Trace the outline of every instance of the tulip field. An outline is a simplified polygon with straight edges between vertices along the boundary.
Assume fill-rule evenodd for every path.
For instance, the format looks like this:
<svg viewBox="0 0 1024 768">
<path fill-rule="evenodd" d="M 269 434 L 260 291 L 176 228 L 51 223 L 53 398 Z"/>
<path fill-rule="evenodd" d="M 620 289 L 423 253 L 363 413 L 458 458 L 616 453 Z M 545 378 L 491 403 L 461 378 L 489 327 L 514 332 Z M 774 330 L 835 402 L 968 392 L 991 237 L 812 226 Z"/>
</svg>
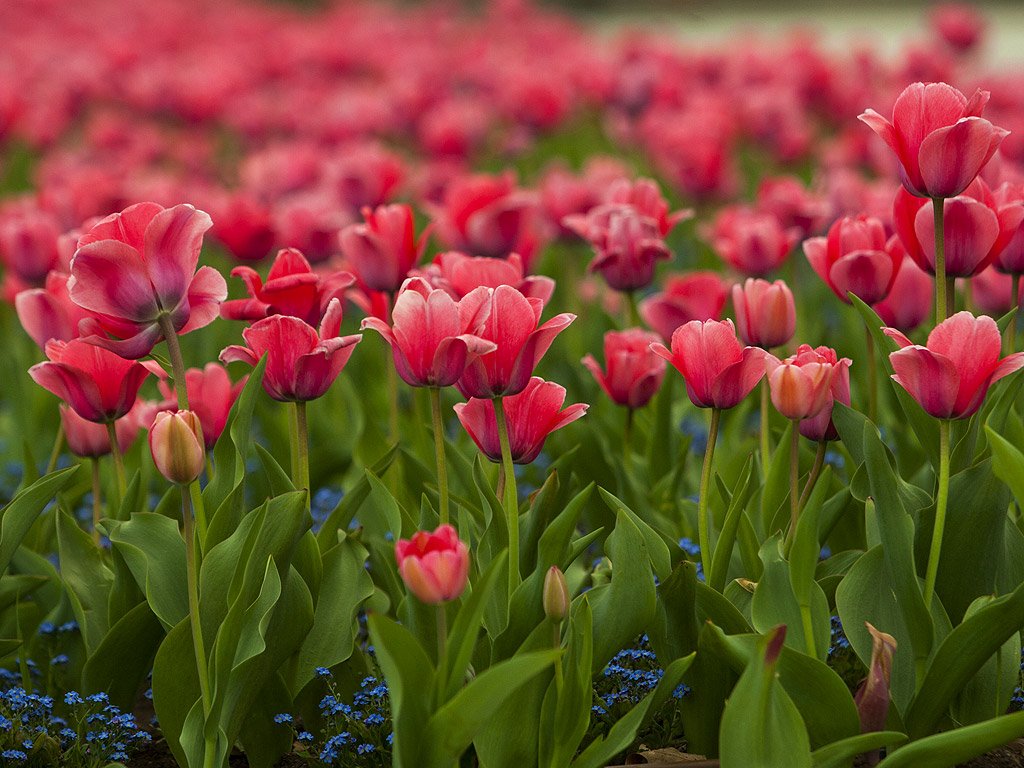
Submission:
<svg viewBox="0 0 1024 768">
<path fill-rule="evenodd" d="M 0 4 L 0 324 L 6 356 L 0 382 L 0 768 L 197 768 L 318 766 L 424 768 L 601 768 L 639 762 L 744 768 L 1024 766 L 1024 343 L 1017 336 L 1024 261 L 1024 94 L 1021 65 L 987 60 L 988 19 L 974 6 L 944 3 L 927 8 L 899 51 L 824 44 L 807 31 L 710 43 L 643 29 L 608 31 L 522 0 L 393 4 L 356 0 L 295 5 L 252 0 L 3 0 Z"/>
</svg>

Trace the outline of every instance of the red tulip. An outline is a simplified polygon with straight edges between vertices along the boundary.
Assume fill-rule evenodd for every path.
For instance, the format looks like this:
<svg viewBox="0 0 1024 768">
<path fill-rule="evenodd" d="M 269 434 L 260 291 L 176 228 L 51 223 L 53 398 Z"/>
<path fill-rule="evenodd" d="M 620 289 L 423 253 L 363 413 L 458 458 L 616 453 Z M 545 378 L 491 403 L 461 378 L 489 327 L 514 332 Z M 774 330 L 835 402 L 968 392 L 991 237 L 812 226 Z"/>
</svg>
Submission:
<svg viewBox="0 0 1024 768">
<path fill-rule="evenodd" d="M 288 248 L 279 251 L 267 275 L 267 282 L 263 283 L 258 274 L 249 266 L 236 266 L 230 274 L 234 277 L 241 277 L 251 298 L 226 301 L 220 306 L 220 315 L 226 319 L 252 322 L 277 314 L 296 317 L 313 326 L 319 323 L 333 298 L 344 298 L 345 290 L 354 283 L 353 275 L 344 271 L 333 271 L 326 277 L 314 272 L 303 254 L 298 249 Z"/>
<path fill-rule="evenodd" d="M 796 228 L 784 229 L 775 216 L 740 206 L 723 209 L 704 233 L 704 237 L 719 256 L 727 263 L 744 274 L 754 276 L 765 276 L 783 264 L 799 239 L 800 233 Z"/>
<path fill-rule="evenodd" d="M 546 438 L 550 433 L 582 417 L 590 406 L 583 404 L 576 404 L 562 410 L 567 390 L 557 384 L 532 376 L 525 389 L 519 393 L 503 398 L 512 462 L 519 464 L 530 464 L 542 450 Z M 455 405 L 454 409 L 462 425 L 484 455 L 493 462 L 501 463 L 502 455 L 493 400 L 472 398 L 468 402 Z"/>
<path fill-rule="evenodd" d="M 550 299 L 555 287 L 555 280 L 545 276 L 526 276 L 521 257 L 514 252 L 505 259 L 470 256 L 454 251 L 439 254 L 421 273 L 434 287 L 445 289 L 456 298 L 462 298 L 480 286 L 494 288 L 503 284 L 517 288 L 524 296 L 539 298 L 546 305 Z"/>
<path fill-rule="evenodd" d="M 375 208 L 384 204 L 394 196 L 405 174 L 404 162 L 397 154 L 376 143 L 351 144 L 342 150 L 329 172 L 336 190 L 338 198 L 346 208 L 354 214 L 365 207 Z"/>
<path fill-rule="evenodd" d="M 733 285 L 732 296 L 739 338 L 746 344 L 767 349 L 787 344 L 795 332 L 796 320 L 795 302 L 792 293 L 784 281 L 778 280 L 772 283 L 761 279 L 748 278 L 742 286 Z"/>
<path fill-rule="evenodd" d="M 991 316 L 999 317 L 1010 311 L 1013 307 L 1012 289 L 1014 281 L 1018 281 L 1018 297 L 1024 296 L 1020 289 L 1024 279 L 1016 274 L 1005 274 L 990 267 L 970 279 L 969 288 L 974 304 L 979 311 Z"/>
<path fill-rule="evenodd" d="M 471 360 L 456 386 L 465 397 L 490 398 L 517 394 L 527 386 L 534 369 L 556 336 L 577 317 L 568 313 L 559 314 L 538 327 L 544 304 L 538 298 L 528 298 L 511 286 L 499 286 L 490 293 L 490 311 L 483 324 L 477 328 L 476 335 L 497 344 L 495 351 L 483 354 Z"/>
<path fill-rule="evenodd" d="M 922 198 L 950 198 L 963 192 L 993 155 L 1008 131 L 994 126 L 980 116 L 990 96 L 988 91 L 977 90 L 969 101 L 959 90 L 945 83 L 918 83 L 907 87 L 895 101 L 892 123 L 870 108 L 858 117 L 880 136 L 897 155 L 901 181 L 908 192 Z"/>
<path fill-rule="evenodd" d="M 696 406 L 725 409 L 737 406 L 765 375 L 765 351 L 757 347 L 742 347 L 736 335 L 733 322 L 728 319 L 724 321 L 691 321 L 676 329 L 671 338 L 671 351 L 659 343 L 651 344 L 652 350 L 672 364 L 684 377 L 690 399 Z"/>
<path fill-rule="evenodd" d="M 817 355 L 796 355 L 782 361 L 769 354 L 764 358 L 772 402 L 780 413 L 788 419 L 806 419 L 818 415 L 825 406 L 831 393 L 833 367 L 831 363 L 822 361 Z"/>
<path fill-rule="evenodd" d="M 148 439 L 153 460 L 158 470 L 165 479 L 179 485 L 187 485 L 195 480 L 202 474 L 205 462 L 204 440 L 198 415 L 188 410 L 180 410 L 175 412 L 165 411 L 158 413 L 149 431 Z"/>
<path fill-rule="evenodd" d="M 615 208 L 608 206 L 607 216 L 598 225 L 594 216 L 586 236 L 597 254 L 588 267 L 588 271 L 600 273 L 610 287 L 618 291 L 629 292 L 646 287 L 653 281 L 657 261 L 672 259 L 672 253 L 661 238 L 656 220 L 641 215 L 633 208 L 626 206 Z"/>
<path fill-rule="evenodd" d="M 215 207 L 211 207 L 213 223 L 212 233 L 221 242 L 234 258 L 240 261 L 261 261 L 272 251 L 276 239 L 270 207 L 251 194 L 243 192 L 226 193 L 214 202 Z"/>
<path fill-rule="evenodd" d="M 671 275 L 665 281 L 663 291 L 649 296 L 639 303 L 639 314 L 646 324 L 661 335 L 663 339 L 670 340 L 675 329 L 688 322 L 695 320 L 715 320 L 719 318 L 727 298 L 727 286 L 719 273 L 712 271 L 696 271 L 691 273 Z"/>
<path fill-rule="evenodd" d="M 887 239 L 883 221 L 863 214 L 855 217 L 847 216 L 839 219 L 830 227 L 827 237 L 814 237 L 804 241 L 803 248 L 809 262 L 818 275 L 841 300 L 850 303 L 848 292 L 853 294 L 869 305 L 876 304 L 887 296 L 900 269 L 904 252 L 895 236 Z"/>
<path fill-rule="evenodd" d="M 873 307 L 880 318 L 888 325 L 909 333 L 932 315 L 935 289 L 933 278 L 924 271 L 911 259 L 905 258 L 890 290 L 888 297 Z"/>
<path fill-rule="evenodd" d="M 1012 236 L 999 253 L 991 265 L 999 272 L 1018 275 L 1024 274 L 1024 222 L 1017 227 Z M 1024 203 L 1024 187 L 1003 183 L 993 194 L 996 204 L 997 210 L 1008 204 L 1017 203 Z"/>
<path fill-rule="evenodd" d="M 362 322 L 361 329 L 370 328 L 380 333 L 392 348 L 395 364 L 400 377 L 411 386 L 443 387 L 453 385 L 463 374 L 468 363 L 479 355 L 496 350 L 497 345 L 474 334 L 491 310 L 490 292 L 485 288 L 478 288 L 457 302 L 444 290 L 434 289 L 423 278 L 409 278 L 399 293 L 392 314 L 392 326 L 375 317 L 367 317 Z"/>
<path fill-rule="evenodd" d="M 824 406 L 818 414 L 812 417 L 801 419 L 799 427 L 800 434 L 813 441 L 834 441 L 840 438 L 831 417 L 834 403 L 837 401 L 848 407 L 851 403 L 850 394 L 849 368 L 852 362 L 849 358 L 839 358 L 833 349 L 822 346 L 813 349 L 808 345 L 799 345 L 795 359 L 800 360 L 808 360 L 831 365 L 833 370 L 829 395 Z"/>
<path fill-rule="evenodd" d="M 75 455 L 84 458 L 95 458 L 109 454 L 111 450 L 109 432 L 105 425 L 84 419 L 68 406 L 60 403 L 59 408 L 62 426 L 69 450 Z M 118 419 L 114 423 L 119 450 L 122 455 L 128 450 L 134 441 L 140 428 L 139 413 L 139 401 L 128 414 Z"/>
<path fill-rule="evenodd" d="M 399 289 L 411 270 L 422 257 L 427 241 L 430 225 L 416 239 L 412 208 L 403 204 L 391 204 L 374 209 L 364 208 L 362 213 L 366 223 L 353 224 L 343 229 L 339 235 L 340 246 L 347 263 L 363 284 L 371 290 L 393 293 Z"/>
<path fill-rule="evenodd" d="M 331 300 L 320 326 L 319 332 L 298 318 L 284 315 L 274 315 L 259 321 L 242 332 L 248 347 L 232 345 L 222 351 L 220 357 L 221 362 L 242 361 L 255 367 L 264 354 L 269 355 L 262 384 L 267 394 L 275 400 L 289 402 L 304 402 L 321 397 L 337 377 L 349 359 L 356 343 L 362 339 L 359 335 L 338 337 L 341 321 L 341 301 L 336 298 Z"/>
<path fill-rule="evenodd" d="M 831 217 L 831 206 L 827 200 L 818 197 L 806 188 L 798 179 L 790 177 L 769 178 L 762 180 L 757 191 L 756 208 L 776 217 L 785 229 L 793 228 L 798 229 L 802 238 L 815 234 L 821 230 Z"/>
<path fill-rule="evenodd" d="M 67 342 L 52 340 L 46 344 L 45 349 L 49 361 L 32 366 L 28 372 L 37 383 L 66 402 L 85 420 L 101 423 L 114 421 L 129 412 L 134 404 L 141 385 L 155 363 L 145 364 L 127 360 L 108 350 L 78 339 Z"/>
<path fill-rule="evenodd" d="M 1000 205 L 983 180 L 977 179 L 962 194 L 944 200 L 945 267 L 947 275 L 953 277 L 970 277 L 982 270 L 994 261 L 1014 237 L 1024 217 L 1024 204 L 1018 201 L 1008 201 Z M 919 266 L 931 274 L 935 274 L 933 203 L 912 196 L 901 188 L 897 193 L 893 207 L 894 226 L 907 252 Z"/>
<path fill-rule="evenodd" d="M 611 206 L 629 206 L 642 216 L 654 221 L 661 238 L 665 238 L 677 224 L 692 217 L 694 213 L 690 208 L 669 213 L 669 204 L 663 197 L 657 183 L 649 178 L 641 178 L 634 181 L 620 179 L 611 184 L 606 202 Z"/>
<path fill-rule="evenodd" d="M 659 341 L 658 334 L 634 328 L 621 331 L 608 331 L 604 337 L 604 353 L 607 369 L 607 375 L 602 371 L 595 358 L 589 354 L 582 359 L 582 363 L 593 375 L 601 387 L 616 404 L 634 409 L 644 407 L 659 389 L 666 370 L 665 362 L 651 350 L 651 344 Z"/>
<path fill-rule="evenodd" d="M 6 205 L 0 215 L 0 259 L 7 273 L 6 279 L 15 278 L 22 287 L 40 286 L 50 270 L 62 268 L 66 270 L 66 262 L 62 264 L 58 241 L 63 231 L 56 216 L 31 204 L 18 202 L 12 205 Z"/>
<path fill-rule="evenodd" d="M 199 417 L 206 450 L 212 450 L 224 429 L 231 409 L 247 380 L 247 375 L 233 385 L 226 369 L 217 363 L 211 362 L 201 369 L 192 367 L 186 371 L 186 388 L 190 409 Z M 175 394 L 165 378 L 160 379 L 158 386 L 169 405 L 161 410 L 177 410 Z"/>
<path fill-rule="evenodd" d="M 15 307 L 19 320 L 26 332 L 40 348 L 44 348 L 47 342 L 52 339 L 67 341 L 78 337 L 78 325 L 81 320 L 91 315 L 71 300 L 67 285 L 69 275 L 63 272 L 51 271 L 46 278 L 45 288 L 37 288 L 22 291 L 15 296 Z"/>
<path fill-rule="evenodd" d="M 929 334 L 927 346 L 912 344 L 900 331 L 887 327 L 883 331 L 902 347 L 889 355 L 895 372 L 893 377 L 930 415 L 942 419 L 962 419 L 972 416 L 981 406 L 989 385 L 1024 366 L 1024 353 L 1015 353 L 1000 360 L 1001 336 L 995 321 L 987 316 L 976 317 L 963 310 L 939 324 Z"/>
<path fill-rule="evenodd" d="M 139 203 L 100 221 L 81 237 L 72 264 L 68 288 L 73 301 L 98 316 L 99 322 L 86 320 L 92 341 L 131 359 L 146 356 L 163 336 L 159 319 L 166 315 L 178 335 L 206 326 L 217 317 L 219 305 L 228 292 L 223 277 L 212 267 L 202 267 L 196 270 L 204 233 L 213 224 L 207 214 L 185 204 L 166 209 L 155 203 Z M 102 330 L 111 331 L 118 339 L 107 338 Z"/>
<path fill-rule="evenodd" d="M 399 572 L 408 589 L 421 601 L 427 604 L 434 605 L 453 600 L 462 594 L 467 584 L 469 569 L 469 552 L 452 525 L 440 525 L 433 533 L 422 531 L 415 533 L 411 540 L 400 539 L 395 545 L 395 554 Z"/>
</svg>

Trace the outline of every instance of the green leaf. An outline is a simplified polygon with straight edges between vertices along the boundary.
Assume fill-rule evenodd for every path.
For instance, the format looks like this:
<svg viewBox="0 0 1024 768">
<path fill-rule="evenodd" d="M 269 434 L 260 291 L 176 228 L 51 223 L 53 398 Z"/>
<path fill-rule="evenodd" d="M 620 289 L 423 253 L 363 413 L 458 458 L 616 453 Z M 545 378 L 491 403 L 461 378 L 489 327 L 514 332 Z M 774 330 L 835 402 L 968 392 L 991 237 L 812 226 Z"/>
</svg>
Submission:
<svg viewBox="0 0 1024 768">
<path fill-rule="evenodd" d="M 346 529 L 353 518 L 372 490 L 367 477 L 364 473 L 358 478 L 353 486 L 344 495 L 338 505 L 328 516 L 317 535 L 321 550 L 325 551 L 337 541 L 337 531 Z M 395 444 L 381 458 L 367 468 L 374 477 L 380 478 L 394 461 L 399 448 Z"/>
<path fill-rule="evenodd" d="M 296 490 L 291 478 L 268 450 L 258 443 L 253 443 L 264 469 L 270 487 L 271 495 L 275 496 Z"/>
<path fill-rule="evenodd" d="M 78 465 L 49 474 L 18 493 L 0 512 L 0 574 L 8 568 L 12 556 L 35 521 L 56 494 L 68 485 L 78 469 Z"/>
<path fill-rule="evenodd" d="M 174 520 L 154 513 L 134 513 L 129 520 L 110 526 L 108 532 L 113 547 L 121 554 L 144 593 L 152 610 L 168 630 L 179 623 L 188 614 L 185 543 Z"/>
<path fill-rule="evenodd" d="M 847 768 L 856 756 L 886 746 L 897 746 L 907 741 L 907 735 L 894 731 L 880 731 L 854 736 L 837 741 L 815 750 L 811 755 L 814 768 Z"/>
<path fill-rule="evenodd" d="M 831 469 L 826 467 L 797 522 L 789 564 L 791 585 L 803 618 L 809 614 L 815 631 L 830 632 L 830 621 L 827 608 L 827 597 L 825 612 L 816 614 L 812 609 L 816 596 L 821 590 L 815 579 L 815 570 L 820 556 L 821 548 L 818 537 L 819 523 L 819 514 L 831 477 Z M 816 627 L 817 621 L 825 621 L 826 627 Z M 827 643 L 823 654 L 827 654 Z M 818 655 L 824 661 L 824 655 Z"/>
<path fill-rule="evenodd" d="M 201 707 L 196 659 L 193 650 L 190 619 L 186 617 L 167 634 L 157 651 L 153 666 L 154 707 L 167 743 L 180 766 L 202 766 L 203 762 L 201 753 L 188 752 L 179 739 L 188 716 L 194 705 Z"/>
<path fill-rule="evenodd" d="M 88 691 L 107 691 L 112 703 L 129 712 L 134 705 L 138 694 L 152 666 L 153 657 L 164 636 L 163 627 L 147 603 L 143 602 L 131 609 L 105 635 L 96 650 L 88 659 L 82 672 L 82 687 Z"/>
<path fill-rule="evenodd" d="M 783 625 L 757 640 L 757 648 L 727 701 L 721 722 L 720 741 L 720 761 L 723 768 L 810 768 L 812 764 L 808 734 L 797 707 L 776 678 L 775 671 L 786 629 Z"/>
<path fill-rule="evenodd" d="M 730 561 L 741 520 L 749 500 L 756 488 L 756 482 L 752 482 L 753 457 L 751 453 L 746 461 L 735 486 L 720 534 L 714 546 L 714 552 L 710 568 L 710 575 L 707 582 L 710 587 L 720 592 L 724 590 Z"/>
<path fill-rule="evenodd" d="M 951 708 L 952 720 L 961 726 L 976 723 L 1007 712 L 1019 676 L 1021 652 L 1020 634 L 1014 632 L 997 652 L 983 664 L 982 668 L 973 676 L 956 696 Z M 993 600 L 993 596 L 983 596 L 975 600 L 965 614 L 970 617 Z"/>
<path fill-rule="evenodd" d="M 365 470 L 366 478 L 370 486 L 372 496 L 387 523 L 388 529 L 396 541 L 402 537 L 404 531 L 414 531 L 418 529 L 417 521 L 413 518 L 405 508 L 401 506 L 395 498 L 379 479 L 368 470 Z"/>
<path fill-rule="evenodd" d="M 767 476 L 762 490 L 761 501 L 761 522 L 765 534 L 769 537 L 784 527 L 789 518 L 784 509 L 790 493 L 790 464 L 792 423 L 790 423 L 776 445 L 776 449 L 770 460 Z"/>
<path fill-rule="evenodd" d="M 108 630 L 108 594 L 113 581 L 113 577 L 99 549 L 90 536 L 82 530 L 66 512 L 59 510 L 57 520 L 57 539 L 61 570 L 61 577 L 67 588 L 68 595 L 80 626 L 87 653 L 91 655 L 99 646 Z"/>
<path fill-rule="evenodd" d="M 668 578 L 672 568 L 669 550 L 663 538 L 645 521 L 619 499 L 602 488 L 598 488 L 600 495 L 606 504 L 613 513 L 625 512 L 643 535 L 654 570 L 659 579 Z"/>
<path fill-rule="evenodd" d="M 977 724 L 930 736 L 913 742 L 888 755 L 884 762 L 886 768 L 918 768 L 923 765 L 932 768 L 945 768 L 957 765 L 1024 736 L 1024 712 L 1017 712 Z"/>
<path fill-rule="evenodd" d="M 483 613 L 504 565 L 507 561 L 507 553 L 503 553 L 492 560 L 485 573 L 474 583 L 471 595 L 463 603 L 449 634 L 448 641 L 447 666 L 449 679 L 439 681 L 443 700 L 452 699 L 465 682 L 467 669 L 478 639 Z"/>
<path fill-rule="evenodd" d="M 1009 486 L 1015 498 L 1024 500 L 1024 454 L 1002 436 L 986 425 L 985 432 L 993 452 L 995 474 Z"/>
<path fill-rule="evenodd" d="M 563 660 L 554 662 L 563 666 L 564 680 L 561 689 L 553 680 L 548 686 L 541 710 L 541 725 L 539 737 L 539 765 L 545 768 L 560 768 L 570 763 L 589 727 L 593 700 L 592 670 L 593 634 L 592 615 L 588 601 L 583 600 L 570 621 L 566 654 Z"/>
</svg>

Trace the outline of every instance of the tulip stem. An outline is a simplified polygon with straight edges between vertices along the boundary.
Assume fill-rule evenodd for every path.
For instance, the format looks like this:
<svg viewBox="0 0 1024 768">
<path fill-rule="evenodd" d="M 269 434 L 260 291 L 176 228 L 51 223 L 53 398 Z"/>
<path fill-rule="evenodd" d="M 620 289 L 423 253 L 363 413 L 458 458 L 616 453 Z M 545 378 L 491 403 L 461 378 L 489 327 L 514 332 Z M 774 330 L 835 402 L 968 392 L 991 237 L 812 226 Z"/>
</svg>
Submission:
<svg viewBox="0 0 1024 768">
<path fill-rule="evenodd" d="M 634 291 L 626 291 L 627 305 L 627 317 L 628 327 L 640 327 L 641 324 L 636 297 Z"/>
<path fill-rule="evenodd" d="M 628 466 L 631 454 L 632 438 L 632 430 L 634 414 L 634 409 L 627 406 L 623 435 L 623 444 L 624 458 Z"/>
<path fill-rule="evenodd" d="M 791 523 L 785 539 L 784 550 L 784 555 L 788 558 L 792 546 L 799 517 L 800 507 L 799 494 L 799 419 L 792 419 L 790 459 L 790 489 Z"/>
<path fill-rule="evenodd" d="M 169 314 L 161 313 L 158 319 L 168 350 L 177 401 L 178 410 L 187 410 L 189 406 L 186 382 L 186 372 L 177 333 L 174 329 Z"/>
<path fill-rule="evenodd" d="M 698 536 L 701 553 L 702 568 L 705 574 L 710 574 L 710 568 L 712 556 L 710 549 L 710 532 L 708 516 L 708 502 L 712 465 L 721 414 L 721 410 L 713 407 L 711 411 L 711 419 L 701 476 L 698 501 Z"/>
<path fill-rule="evenodd" d="M 563 680 L 562 659 L 560 658 L 554 663 L 554 672 L 556 687 L 556 694 L 561 695 L 563 684 Z M 556 651 L 561 649 L 561 621 L 552 620 L 553 632 L 553 647 Z"/>
<path fill-rule="evenodd" d="M 769 389 L 767 378 L 762 380 L 760 387 L 760 439 L 762 474 L 765 480 L 767 477 L 770 460 Z"/>
<path fill-rule="evenodd" d="M 934 590 L 940 556 L 945 522 L 949 481 L 950 423 L 949 419 L 943 419 L 939 421 L 940 441 L 940 459 L 939 476 L 935 515 L 929 556 L 926 573 L 924 599 L 926 607 L 930 608 L 932 597 Z"/>
<path fill-rule="evenodd" d="M 1015 342 L 1017 319 L 1016 314 L 1008 325 L 1006 331 L 1006 350 L 1005 354 L 1012 354 L 1015 350 Z M 1020 275 L 1014 274 L 1010 276 L 1012 281 L 1011 288 L 1011 311 L 1018 308 L 1020 297 Z"/>
<path fill-rule="evenodd" d="M 870 421 L 877 424 L 878 420 L 878 401 L 879 399 L 877 381 L 877 371 L 875 355 L 875 347 L 871 330 L 866 328 L 865 333 L 868 388 L 868 413 Z"/>
<path fill-rule="evenodd" d="M 193 514 L 189 495 L 183 492 L 182 497 L 184 540 L 186 547 L 186 572 L 191 631 L 205 722 L 212 708 L 212 698 L 209 685 L 207 661 L 200 620 L 198 581 L 198 570 L 195 549 L 195 539 L 192 523 Z M 210 763 L 215 754 L 216 741 L 206 738 L 205 762 Z"/>
<path fill-rule="evenodd" d="M 504 470 L 505 504 L 509 530 L 509 598 L 521 581 L 519 567 L 519 529 L 517 488 L 505 414 L 502 397 L 495 397 L 493 402 L 502 455 L 502 465 Z"/>
<path fill-rule="evenodd" d="M 944 321 L 949 313 L 948 300 L 944 245 L 944 198 L 933 198 L 934 235 L 935 239 L 935 262 L 936 296 L 935 308 L 936 314 L 936 325 Z"/>
<path fill-rule="evenodd" d="M 117 438 L 115 425 L 115 421 L 108 421 L 107 426 L 109 442 L 114 463 L 117 492 L 115 499 L 116 507 L 113 511 L 112 516 L 116 518 L 119 512 L 120 504 L 126 493 L 127 489 L 127 485 L 123 460 Z"/>
<path fill-rule="evenodd" d="M 806 484 L 799 500 L 799 512 L 803 511 L 818 480 L 823 466 L 827 445 L 827 441 L 819 441 L 817 448 L 814 463 Z"/>
<path fill-rule="evenodd" d="M 92 491 L 93 497 L 92 501 L 93 521 L 93 528 L 92 535 L 94 542 L 98 545 L 100 541 L 100 535 L 97 527 L 102 515 L 102 506 L 99 457 L 94 457 L 91 461 L 91 471 Z"/>
<path fill-rule="evenodd" d="M 438 478 L 439 500 L 439 510 L 440 524 L 447 524 L 449 520 L 449 494 L 446 463 L 443 423 L 442 417 L 440 387 L 430 387 L 430 395 Z"/>
<path fill-rule="evenodd" d="M 448 686 L 447 675 L 447 620 L 445 603 L 441 602 L 436 607 L 436 621 L 438 656 L 437 663 L 438 676 L 437 701 L 438 709 L 444 704 Z"/>
<path fill-rule="evenodd" d="M 294 402 L 294 408 L 296 428 L 296 452 L 297 462 L 296 485 L 297 490 L 307 490 L 307 506 L 309 502 L 310 483 L 307 426 L 306 401 Z"/>
<path fill-rule="evenodd" d="M 65 435 L 63 421 L 61 421 L 58 431 L 48 462 L 45 474 L 48 475 L 54 471 L 61 451 L 63 447 Z"/>
</svg>

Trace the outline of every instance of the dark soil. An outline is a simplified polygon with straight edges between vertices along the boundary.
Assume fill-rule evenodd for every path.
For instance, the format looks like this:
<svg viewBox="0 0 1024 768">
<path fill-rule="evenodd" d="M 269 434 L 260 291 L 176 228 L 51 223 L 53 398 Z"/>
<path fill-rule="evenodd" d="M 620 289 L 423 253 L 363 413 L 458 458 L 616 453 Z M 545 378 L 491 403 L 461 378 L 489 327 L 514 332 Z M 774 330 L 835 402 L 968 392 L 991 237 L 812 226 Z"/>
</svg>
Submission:
<svg viewBox="0 0 1024 768">
<path fill-rule="evenodd" d="M 126 764 L 128 768 L 180 768 L 179 764 L 174 758 L 163 741 L 154 741 L 135 752 Z M 280 761 L 276 764 L 276 768 L 305 768 L 308 764 L 300 757 L 294 753 L 283 756 Z M 229 757 L 229 768 L 248 768 L 249 764 L 248 760 L 244 754 L 236 752 Z"/>
</svg>

